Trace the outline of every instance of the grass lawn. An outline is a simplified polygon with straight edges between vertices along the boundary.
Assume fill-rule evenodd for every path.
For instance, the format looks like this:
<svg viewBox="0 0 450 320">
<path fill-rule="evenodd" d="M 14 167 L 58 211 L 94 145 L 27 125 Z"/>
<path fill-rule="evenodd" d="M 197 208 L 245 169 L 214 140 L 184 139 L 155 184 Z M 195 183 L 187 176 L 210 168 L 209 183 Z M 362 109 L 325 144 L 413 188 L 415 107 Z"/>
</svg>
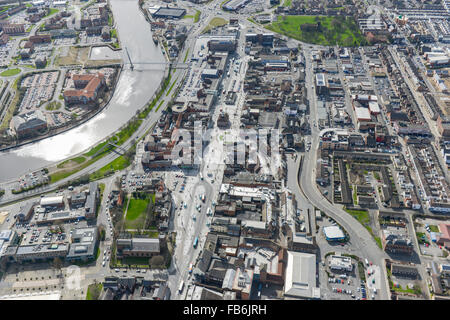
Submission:
<svg viewBox="0 0 450 320">
<path fill-rule="evenodd" d="M 194 23 L 200 22 L 199 21 L 201 13 L 199 10 L 196 10 L 196 13 L 194 17 Z"/>
<path fill-rule="evenodd" d="M 70 162 L 74 162 L 78 164 L 80 164 L 87 160 L 86 159 L 84 156 L 80 156 L 78 157 L 66 160 L 61 163 L 57 165 L 57 168 L 63 168 L 64 166 L 65 165 Z"/>
<path fill-rule="evenodd" d="M 438 226 L 434 225 L 429 225 L 430 230 L 431 232 L 435 232 L 439 233 L 439 229 Z"/>
<path fill-rule="evenodd" d="M 96 300 L 99 298 L 95 296 L 100 293 L 102 293 L 101 292 L 103 288 L 103 284 L 102 283 L 94 284 L 89 284 L 86 296 L 86 300 Z"/>
<path fill-rule="evenodd" d="M 350 17 L 337 17 L 315 16 L 279 16 L 277 21 L 268 26 L 267 29 L 307 43 L 310 43 L 324 45 L 333 45 L 348 46 L 346 47 L 363 45 L 367 42 L 359 29 L 355 20 Z M 301 26 L 305 24 L 317 24 L 321 23 L 316 30 L 301 30 Z"/>
<path fill-rule="evenodd" d="M 162 100 L 159 104 L 157 108 L 156 109 L 156 113 L 158 111 L 161 106 L 164 102 L 164 100 Z"/>
<path fill-rule="evenodd" d="M 49 13 L 44 17 L 46 17 L 50 16 L 59 12 L 59 10 L 54 8 L 50 8 Z"/>
<path fill-rule="evenodd" d="M 175 79 L 169 89 L 166 94 L 166 96 L 168 96 L 173 88 L 178 78 L 176 79 Z M 187 54 L 186 55 L 187 57 Z"/>
<path fill-rule="evenodd" d="M 185 63 L 188 57 L 189 51 L 189 47 L 188 49 L 185 56 L 183 63 Z"/>
<path fill-rule="evenodd" d="M 130 165 L 130 161 L 125 157 L 124 156 L 120 156 L 114 160 L 97 171 L 91 174 L 90 176 L 90 180 L 97 180 L 102 178 L 108 175 L 111 171 L 122 170 L 129 166 Z"/>
<path fill-rule="evenodd" d="M 215 17 L 210 21 L 208 25 L 202 32 L 202 33 L 206 33 L 210 31 L 215 28 L 228 24 L 228 21 L 224 19 L 219 17 Z"/>
<path fill-rule="evenodd" d="M 147 198 L 143 199 L 136 199 L 132 198 L 129 203 L 127 211 L 125 220 L 124 229 L 143 229 L 145 223 L 147 212 L 147 208 L 151 200 L 148 196 Z"/>
<path fill-rule="evenodd" d="M 17 68 L 13 68 L 15 69 L 8 69 L 4 71 L 1 74 L 0 72 L 0 76 L 7 77 L 14 76 L 20 73 L 21 71 L 21 69 Z"/>
<path fill-rule="evenodd" d="M 350 214 L 362 224 L 369 232 L 374 238 L 374 239 L 379 247 L 382 248 L 382 246 L 381 239 L 375 235 L 371 227 L 370 226 L 370 221 L 369 212 L 364 210 L 355 210 L 345 209 L 347 208 L 343 209 L 348 213 Z"/>
<path fill-rule="evenodd" d="M 283 6 L 286 7 L 290 7 L 292 4 L 292 0 L 286 0 L 283 2 Z"/>
</svg>

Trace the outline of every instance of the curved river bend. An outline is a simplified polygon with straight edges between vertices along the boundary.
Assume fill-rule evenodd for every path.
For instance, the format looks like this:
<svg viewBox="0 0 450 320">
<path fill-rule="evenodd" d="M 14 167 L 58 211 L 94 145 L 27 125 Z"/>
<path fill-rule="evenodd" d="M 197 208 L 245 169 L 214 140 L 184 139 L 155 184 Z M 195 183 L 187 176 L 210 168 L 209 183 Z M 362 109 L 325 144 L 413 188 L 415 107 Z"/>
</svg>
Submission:
<svg viewBox="0 0 450 320">
<path fill-rule="evenodd" d="M 164 75 L 164 65 L 156 65 L 152 67 L 141 65 L 136 62 L 165 62 L 161 49 L 154 44 L 149 25 L 139 8 L 137 0 L 110 0 L 118 34 L 123 48 L 127 47 L 132 60 L 135 65 L 134 71 L 129 70 L 128 64 L 124 67 L 111 100 L 108 105 L 97 115 L 83 124 L 64 133 L 9 151 L 0 153 L 0 181 L 12 180 L 23 174 L 62 160 L 84 151 L 91 147 L 117 130 L 133 116 L 139 108 L 143 107 L 150 99 L 159 85 Z M 124 62 L 128 62 L 128 57 L 124 51 L 122 57 Z"/>
</svg>

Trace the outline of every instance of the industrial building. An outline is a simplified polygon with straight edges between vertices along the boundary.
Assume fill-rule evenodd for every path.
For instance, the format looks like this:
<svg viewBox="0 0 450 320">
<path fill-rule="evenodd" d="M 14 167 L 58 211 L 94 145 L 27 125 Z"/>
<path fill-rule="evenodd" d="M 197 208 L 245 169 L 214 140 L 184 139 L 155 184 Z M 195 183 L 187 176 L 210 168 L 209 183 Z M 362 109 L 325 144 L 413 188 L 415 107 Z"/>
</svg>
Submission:
<svg viewBox="0 0 450 320">
<path fill-rule="evenodd" d="M 175 19 L 179 19 L 183 17 L 186 13 L 186 10 L 182 8 L 178 8 L 160 7 L 154 14 L 153 12 L 153 17 L 156 18 Z"/>
<path fill-rule="evenodd" d="M 287 251 L 288 259 L 286 270 L 286 274 L 284 292 L 285 299 L 320 299 L 320 289 L 316 284 L 316 255 L 307 253 Z"/>
</svg>

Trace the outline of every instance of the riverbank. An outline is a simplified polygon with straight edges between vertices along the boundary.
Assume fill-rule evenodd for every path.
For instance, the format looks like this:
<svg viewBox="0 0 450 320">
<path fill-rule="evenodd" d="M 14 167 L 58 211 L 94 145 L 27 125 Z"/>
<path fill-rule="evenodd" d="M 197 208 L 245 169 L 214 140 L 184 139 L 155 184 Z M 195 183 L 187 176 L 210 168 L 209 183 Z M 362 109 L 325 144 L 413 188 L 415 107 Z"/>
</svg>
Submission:
<svg viewBox="0 0 450 320">
<path fill-rule="evenodd" d="M 85 123 L 94 117 L 105 109 L 108 105 L 114 95 L 114 93 L 117 84 L 120 78 L 121 72 L 123 68 L 123 62 L 118 69 L 115 79 L 113 87 L 109 90 L 110 92 L 108 99 L 103 105 L 98 108 L 92 113 L 88 113 L 81 119 L 72 125 L 65 126 L 59 129 L 62 130 L 54 129 L 53 131 L 46 134 L 42 136 L 38 136 L 28 140 L 26 140 L 18 144 L 11 146 L 0 148 L 0 152 L 6 151 L 10 151 L 14 149 L 46 139 L 61 134 L 77 127 Z M 112 67 L 110 66 L 101 66 L 104 67 Z"/>
<path fill-rule="evenodd" d="M 9 170 L 0 170 L 0 181 L 10 181 L 23 174 L 53 165 L 82 153 L 111 136 L 121 128 L 143 107 L 151 100 L 165 74 L 164 67 L 159 70 L 147 69 L 140 66 L 139 62 L 161 63 L 161 67 L 167 61 L 160 48 L 153 43 L 149 25 L 139 8 L 138 3 L 133 1 L 111 0 L 110 2 L 117 30 L 123 50 L 128 50 L 132 60 L 138 64 L 136 70 L 131 70 L 124 65 L 113 96 L 109 104 L 105 109 L 90 120 L 79 126 L 58 135 L 0 153 L 0 163 Z M 133 17 L 133 23 L 129 23 L 131 17 Z"/>
</svg>

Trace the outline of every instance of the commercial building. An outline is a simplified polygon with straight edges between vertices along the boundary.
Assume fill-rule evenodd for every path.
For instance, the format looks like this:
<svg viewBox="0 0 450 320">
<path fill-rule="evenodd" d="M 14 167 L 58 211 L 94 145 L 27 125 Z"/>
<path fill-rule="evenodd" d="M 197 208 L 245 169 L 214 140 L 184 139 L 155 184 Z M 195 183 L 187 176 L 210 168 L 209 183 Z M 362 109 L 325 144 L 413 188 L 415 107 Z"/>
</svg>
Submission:
<svg viewBox="0 0 450 320">
<path fill-rule="evenodd" d="M 350 257 L 343 256 L 339 255 L 332 255 L 329 259 L 329 266 L 331 270 L 336 271 L 352 272 L 353 270 L 353 265 Z"/>
<path fill-rule="evenodd" d="M 288 251 L 288 253 L 285 282 L 284 293 L 285 298 L 300 299 L 320 299 L 320 289 L 316 284 L 316 255 L 312 254 Z"/>
<path fill-rule="evenodd" d="M 234 277 L 232 285 L 232 291 L 236 292 L 237 298 L 244 300 L 249 300 L 251 295 L 252 287 L 254 272 L 252 269 L 248 269 L 238 268 L 235 272 L 231 273 L 235 276 Z M 224 278 L 224 283 L 226 282 Z"/>
<path fill-rule="evenodd" d="M 89 193 L 86 199 L 85 206 L 85 210 L 86 218 L 88 219 L 95 218 L 96 214 L 97 207 L 99 199 L 99 192 L 98 183 L 96 182 L 91 182 L 89 186 Z"/>
<path fill-rule="evenodd" d="M 439 230 L 441 234 L 440 235 L 438 238 L 436 243 L 447 248 L 450 248 L 450 224 L 446 224 L 442 223 L 440 224 L 439 225 Z"/>
<path fill-rule="evenodd" d="M 74 83 L 75 89 L 66 89 L 63 94 L 65 102 L 68 104 L 86 104 L 95 102 L 98 95 L 99 90 L 105 85 L 105 76 L 101 73 L 94 74 L 89 74 L 79 75 L 75 74 L 72 78 Z"/>
<path fill-rule="evenodd" d="M 321 95 L 326 94 L 328 91 L 327 83 L 326 81 L 325 74 L 321 73 L 317 73 L 319 74 L 316 74 L 316 82 L 315 80 L 316 88 L 316 94 Z"/>
<path fill-rule="evenodd" d="M 66 257 L 67 260 L 85 260 L 94 259 L 96 254 L 98 243 L 98 234 L 97 227 L 88 227 L 86 228 L 81 228 L 73 229 L 71 240 L 70 248 Z"/>
<path fill-rule="evenodd" d="M 41 110 L 37 110 L 32 112 L 16 116 L 13 117 L 12 124 L 14 130 L 19 138 L 23 138 L 28 137 L 35 135 L 39 132 L 47 129 L 47 121 L 45 116 Z"/>
<path fill-rule="evenodd" d="M 36 202 L 32 201 L 28 202 L 25 205 L 21 206 L 20 210 L 17 216 L 18 220 L 22 221 L 29 220 L 33 214 L 34 212 L 34 208 L 36 204 Z"/>
<path fill-rule="evenodd" d="M 225 4 L 223 5 L 223 9 L 229 11 L 236 11 L 242 8 L 248 3 L 252 0 L 230 0 Z"/>
<path fill-rule="evenodd" d="M 179 19 L 183 17 L 186 13 L 186 10 L 182 8 L 178 8 L 160 7 L 154 14 L 153 12 L 153 17 L 156 18 L 160 18 Z"/>
<path fill-rule="evenodd" d="M 224 51 L 231 52 L 235 51 L 237 42 L 233 40 L 211 40 L 209 41 L 208 42 L 208 47 L 209 51 L 213 52 L 214 51 Z"/>
<path fill-rule="evenodd" d="M 117 241 L 117 258 L 128 257 L 150 257 L 160 252 L 160 243 L 159 238 L 134 238 L 126 236 L 121 236 Z"/>
<path fill-rule="evenodd" d="M 46 207 L 64 207 L 64 196 L 56 196 L 54 197 L 45 197 L 41 198 L 40 202 L 40 206 L 45 208 Z"/>
<path fill-rule="evenodd" d="M 64 259 L 68 252 L 69 246 L 68 244 L 62 243 L 58 244 L 54 243 L 55 244 L 45 244 L 31 245 L 19 246 L 15 254 L 15 258 L 17 262 L 42 262 L 50 260 L 58 257 L 59 258 Z"/>
<path fill-rule="evenodd" d="M 326 239 L 328 240 L 326 241 L 340 241 L 345 239 L 345 235 L 341 228 L 338 226 L 329 226 L 327 227 L 323 227 L 323 231 Z"/>
</svg>

